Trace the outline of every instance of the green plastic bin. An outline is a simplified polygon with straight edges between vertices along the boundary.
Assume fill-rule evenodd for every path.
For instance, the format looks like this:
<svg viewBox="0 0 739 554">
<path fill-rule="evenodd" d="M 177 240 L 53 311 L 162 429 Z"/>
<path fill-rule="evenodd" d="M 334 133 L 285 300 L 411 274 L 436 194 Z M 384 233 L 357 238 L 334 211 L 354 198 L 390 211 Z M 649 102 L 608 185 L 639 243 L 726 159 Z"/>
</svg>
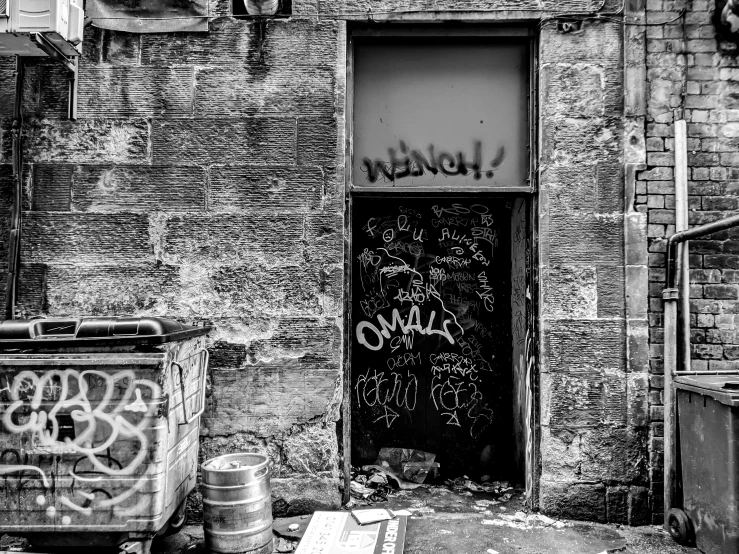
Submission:
<svg viewBox="0 0 739 554">
<path fill-rule="evenodd" d="M 688 528 L 694 533 L 696 545 L 704 554 L 739 554 L 739 375 L 719 376 L 678 376 L 675 380 L 679 433 L 679 441 L 683 497 L 683 510 L 688 519 Z"/>
</svg>

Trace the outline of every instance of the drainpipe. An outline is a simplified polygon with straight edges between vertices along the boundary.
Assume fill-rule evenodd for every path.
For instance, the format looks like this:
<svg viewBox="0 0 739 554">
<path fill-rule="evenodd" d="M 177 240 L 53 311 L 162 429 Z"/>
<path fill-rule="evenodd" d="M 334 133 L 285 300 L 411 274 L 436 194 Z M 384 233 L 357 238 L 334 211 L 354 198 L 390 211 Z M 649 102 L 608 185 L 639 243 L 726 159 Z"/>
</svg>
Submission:
<svg viewBox="0 0 739 554">
<path fill-rule="evenodd" d="M 673 376 L 677 366 L 677 314 L 678 292 L 677 287 L 668 287 L 663 290 L 664 309 L 663 318 L 664 344 L 664 351 L 663 418 L 664 422 L 663 439 L 664 458 L 663 463 L 664 528 L 669 532 L 669 510 L 674 507 L 675 487 L 676 482 L 674 458 L 674 423 L 675 415 L 672 396 L 673 392 Z"/>
<path fill-rule="evenodd" d="M 673 395 L 673 376 L 679 364 L 682 370 L 686 371 L 690 369 L 689 281 L 688 244 L 673 241 L 678 234 L 687 230 L 688 226 L 687 209 L 688 205 L 687 182 L 687 143 L 686 120 L 680 119 L 675 121 L 674 129 L 675 143 L 675 220 L 676 234 L 669 239 L 667 244 L 668 272 L 667 285 L 663 292 L 664 308 L 663 318 L 664 336 L 663 434 L 664 526 L 668 532 L 669 510 L 674 507 L 677 493 L 676 484 L 675 409 Z"/>
<path fill-rule="evenodd" d="M 13 120 L 11 133 L 12 138 L 13 199 L 9 240 L 8 247 L 8 271 L 6 288 L 5 319 L 13 319 L 15 315 L 20 254 L 20 243 L 22 204 L 22 171 L 23 167 L 22 150 L 22 98 L 24 71 L 23 60 L 21 56 L 16 56 L 16 76 Z"/>
<path fill-rule="evenodd" d="M 673 395 L 673 376 L 679 364 L 683 371 L 690 371 L 690 312 L 689 249 L 687 243 L 672 241 L 677 236 L 688 229 L 687 142 L 686 120 L 680 119 L 675 121 L 674 129 L 675 143 L 675 221 L 676 233 L 668 241 L 668 265 L 672 264 L 668 270 L 668 284 L 663 292 L 664 308 L 664 333 L 663 440 L 664 458 L 663 463 L 664 485 L 664 528 L 669 531 L 668 520 L 668 512 L 674 505 L 677 492 L 675 488 L 676 481 L 675 470 L 676 451 L 675 440 L 675 409 Z"/>
<path fill-rule="evenodd" d="M 678 305 L 678 256 L 679 246 L 690 240 L 706 236 L 730 228 L 739 226 L 739 214 L 721 220 L 675 233 L 667 240 L 666 257 L 666 286 L 663 291 L 664 309 L 663 323 L 664 335 L 664 493 L 664 526 L 668 529 L 668 512 L 674 505 L 676 494 L 676 487 L 675 414 L 673 395 L 673 378 L 677 371 L 678 361 L 677 309 Z M 686 262 L 682 266 L 687 267 Z"/>
<path fill-rule="evenodd" d="M 679 291 L 678 322 L 678 361 L 681 371 L 689 371 L 691 367 L 690 334 L 690 289 L 689 266 L 689 246 L 687 242 L 678 246 L 677 260 L 679 260 L 678 267 L 677 286 Z M 686 121 L 682 119 L 675 122 L 675 192 L 676 232 L 688 230 L 688 177 Z"/>
</svg>

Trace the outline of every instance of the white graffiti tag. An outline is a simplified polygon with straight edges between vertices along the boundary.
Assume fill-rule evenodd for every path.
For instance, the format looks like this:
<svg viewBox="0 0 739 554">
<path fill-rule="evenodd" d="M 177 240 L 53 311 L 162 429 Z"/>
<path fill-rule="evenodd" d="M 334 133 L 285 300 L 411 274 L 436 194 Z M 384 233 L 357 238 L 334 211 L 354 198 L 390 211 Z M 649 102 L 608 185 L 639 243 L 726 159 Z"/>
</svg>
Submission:
<svg viewBox="0 0 739 554">
<path fill-rule="evenodd" d="M 10 385 L 6 388 L 10 401 L 2 417 L 2 422 L 6 431 L 12 434 L 30 434 L 30 446 L 32 451 L 39 454 L 75 454 L 83 456 L 97 473 L 110 476 L 129 476 L 143 473 L 139 469 L 148 452 L 148 440 L 145 432 L 157 407 L 157 400 L 162 397 L 160 385 L 145 379 L 138 379 L 132 370 L 119 371 L 113 374 L 95 370 L 80 371 L 67 369 L 48 371 L 42 374 L 31 371 L 23 371 L 17 374 Z M 109 447 L 120 441 L 137 443 L 135 455 L 124 463 L 113 464 L 105 463 L 109 457 Z M 39 473 L 45 487 L 49 487 L 49 479 L 40 468 L 30 465 L 0 465 L 0 475 L 29 471 Z M 121 502 L 136 492 L 147 480 L 141 476 L 129 490 L 116 497 L 108 498 L 99 506 L 112 506 Z M 87 516 L 92 512 L 89 506 L 79 506 L 63 495 L 59 502 Z M 62 414 L 74 422 L 74 433 L 60 433 L 63 426 Z M 100 480 L 99 476 L 91 479 L 71 474 L 74 478 L 83 481 Z"/>
</svg>

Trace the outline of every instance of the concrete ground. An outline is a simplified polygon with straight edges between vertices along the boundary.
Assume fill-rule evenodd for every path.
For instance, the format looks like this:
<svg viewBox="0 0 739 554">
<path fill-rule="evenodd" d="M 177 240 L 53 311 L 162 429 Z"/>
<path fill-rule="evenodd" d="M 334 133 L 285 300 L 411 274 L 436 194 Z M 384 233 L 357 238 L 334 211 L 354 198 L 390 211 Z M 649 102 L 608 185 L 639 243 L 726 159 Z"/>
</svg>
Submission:
<svg viewBox="0 0 739 554">
<path fill-rule="evenodd" d="M 394 510 L 406 509 L 412 514 L 408 519 L 405 554 L 599 554 L 616 552 L 630 554 L 697 554 L 697 550 L 679 546 L 660 527 L 648 526 L 635 528 L 552 519 L 523 512 L 522 495 L 515 493 L 509 500 L 496 499 L 483 493 L 455 492 L 443 487 L 431 487 L 393 494 L 387 503 L 377 503 L 372 507 L 384 507 Z M 202 526 L 186 526 L 181 533 L 157 542 L 152 550 L 158 554 L 197 554 L 204 552 Z M 275 536 L 274 553 L 286 554 L 294 551 L 298 543 Z"/>
<path fill-rule="evenodd" d="M 698 550 L 679 546 L 661 529 L 650 526 L 632 528 L 575 522 L 564 529 L 542 527 L 523 529 L 482 525 L 480 516 L 471 517 L 467 514 L 438 513 L 430 516 L 409 520 L 405 548 L 405 554 L 599 554 L 612 553 L 635 554 L 699 554 Z M 203 531 L 201 526 L 187 526 L 179 535 L 170 537 L 156 543 L 152 551 L 158 554 L 203 554 Z M 287 541 L 275 536 L 273 554 L 288 554 L 294 551 L 298 542 Z"/>
</svg>

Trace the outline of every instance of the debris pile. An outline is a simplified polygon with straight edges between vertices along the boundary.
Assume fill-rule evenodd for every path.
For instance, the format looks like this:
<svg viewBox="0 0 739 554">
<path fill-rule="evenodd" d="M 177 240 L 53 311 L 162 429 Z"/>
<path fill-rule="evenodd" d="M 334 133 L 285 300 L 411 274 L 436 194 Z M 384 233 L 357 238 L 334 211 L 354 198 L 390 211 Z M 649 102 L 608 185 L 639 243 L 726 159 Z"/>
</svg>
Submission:
<svg viewBox="0 0 739 554">
<path fill-rule="evenodd" d="M 350 494 L 357 504 L 368 504 L 387 501 L 388 495 L 392 492 L 393 488 L 389 483 L 388 474 L 380 469 L 375 469 L 370 466 L 365 466 L 360 469 L 356 468 L 352 468 L 350 488 L 351 486 Z"/>
<path fill-rule="evenodd" d="M 505 503 L 512 499 L 521 490 L 517 490 L 507 481 L 477 482 L 465 476 L 444 481 L 442 486 L 424 483 L 414 483 L 403 479 L 393 472 L 376 465 L 367 465 L 360 468 L 352 468 L 351 495 L 353 500 L 347 507 L 351 508 L 356 505 L 371 505 L 378 502 L 385 502 L 391 497 L 402 496 L 410 491 L 420 487 L 439 493 L 448 493 L 452 492 L 465 496 L 473 496 L 473 493 L 485 493 L 489 499 L 480 501 L 487 505 Z"/>
<path fill-rule="evenodd" d="M 357 468 L 353 467 L 351 477 L 350 492 L 354 502 L 350 505 L 359 504 L 368 504 L 387 501 L 388 496 L 395 490 L 411 490 L 419 487 L 427 481 L 431 481 L 438 475 L 439 465 L 435 460 L 435 454 L 413 449 L 391 448 L 382 448 L 375 463 Z"/>
<path fill-rule="evenodd" d="M 500 501 L 507 501 L 514 495 L 514 489 L 508 481 L 487 481 L 484 476 L 481 484 L 469 479 L 466 475 L 452 480 L 446 480 L 444 484 L 454 491 L 459 491 L 482 492 L 498 496 Z"/>
<path fill-rule="evenodd" d="M 9 552 L 22 552 L 26 551 L 29 547 L 29 541 L 25 538 L 4 534 L 0 539 L 0 551 Z"/>
<path fill-rule="evenodd" d="M 413 449 L 391 448 L 382 448 L 374 465 L 391 474 L 397 479 L 412 483 L 421 484 L 427 481 L 433 480 L 437 475 L 439 468 L 439 463 L 435 462 L 435 454 Z"/>
<path fill-rule="evenodd" d="M 390 500 L 401 502 L 405 508 L 407 501 L 411 501 L 410 509 L 415 517 L 423 516 L 417 512 L 436 496 L 452 495 L 451 502 L 464 504 L 462 497 L 469 497 L 474 503 L 471 508 L 484 516 L 493 516 L 493 505 L 495 513 L 520 509 L 524 498 L 523 490 L 514 486 L 510 481 L 495 481 L 488 475 L 483 475 L 479 480 L 471 479 L 468 475 L 444 480 L 439 475 L 439 463 L 434 461 L 435 454 L 409 449 L 383 448 L 374 464 L 351 468 L 351 498 L 345 507 L 350 509 L 356 506 L 365 506 Z M 426 491 L 416 498 L 412 491 L 422 487 Z M 512 506 L 508 504 L 512 499 L 516 499 Z"/>
</svg>

